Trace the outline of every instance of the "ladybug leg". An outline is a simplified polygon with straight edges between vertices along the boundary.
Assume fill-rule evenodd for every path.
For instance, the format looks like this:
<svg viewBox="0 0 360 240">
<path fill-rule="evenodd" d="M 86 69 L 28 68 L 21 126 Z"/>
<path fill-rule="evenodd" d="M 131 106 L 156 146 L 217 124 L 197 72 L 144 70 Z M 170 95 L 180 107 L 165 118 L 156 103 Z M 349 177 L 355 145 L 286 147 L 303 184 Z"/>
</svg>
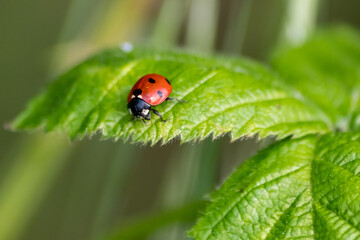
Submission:
<svg viewBox="0 0 360 240">
<path fill-rule="evenodd" d="M 181 103 L 185 103 L 186 101 L 175 98 L 167 98 L 164 100 L 168 101 L 173 100 L 177 101 Z"/>
<path fill-rule="evenodd" d="M 161 114 L 157 111 L 154 109 L 149 109 L 152 111 L 158 116 L 159 116 L 162 122 L 167 122 L 167 120 L 165 120 Z"/>
<path fill-rule="evenodd" d="M 146 119 L 142 119 L 143 123 L 146 125 L 148 125 L 145 120 Z"/>
</svg>

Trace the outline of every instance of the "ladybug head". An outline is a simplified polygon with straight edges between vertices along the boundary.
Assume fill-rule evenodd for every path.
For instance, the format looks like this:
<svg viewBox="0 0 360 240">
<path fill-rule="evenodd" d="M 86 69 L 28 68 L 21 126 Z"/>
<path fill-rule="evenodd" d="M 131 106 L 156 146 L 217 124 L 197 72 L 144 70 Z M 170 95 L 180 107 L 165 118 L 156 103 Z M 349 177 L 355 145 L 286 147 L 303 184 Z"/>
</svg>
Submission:
<svg viewBox="0 0 360 240">
<path fill-rule="evenodd" d="M 127 104 L 128 110 L 129 112 L 137 118 L 145 118 L 146 120 L 150 120 L 151 118 L 150 112 L 151 106 L 151 105 L 147 103 L 143 100 L 139 98 L 135 97 Z"/>
</svg>

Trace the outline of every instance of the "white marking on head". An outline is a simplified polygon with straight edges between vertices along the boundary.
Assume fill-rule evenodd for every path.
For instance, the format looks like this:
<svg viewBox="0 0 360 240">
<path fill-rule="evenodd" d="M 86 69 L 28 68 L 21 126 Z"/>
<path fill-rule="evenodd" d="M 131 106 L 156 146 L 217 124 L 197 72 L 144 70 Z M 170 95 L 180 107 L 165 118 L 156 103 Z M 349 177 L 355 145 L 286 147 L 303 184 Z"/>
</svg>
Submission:
<svg viewBox="0 0 360 240">
<path fill-rule="evenodd" d="M 142 95 L 138 95 L 137 97 L 141 99 L 143 99 Z"/>
<path fill-rule="evenodd" d="M 132 94 L 131 99 L 136 97 L 134 96 L 136 95 L 133 95 Z"/>
<path fill-rule="evenodd" d="M 143 109 L 142 112 L 143 115 L 147 115 L 149 113 L 149 109 Z"/>
<path fill-rule="evenodd" d="M 131 108 L 128 108 L 129 113 L 132 114 L 133 114 Z"/>
</svg>

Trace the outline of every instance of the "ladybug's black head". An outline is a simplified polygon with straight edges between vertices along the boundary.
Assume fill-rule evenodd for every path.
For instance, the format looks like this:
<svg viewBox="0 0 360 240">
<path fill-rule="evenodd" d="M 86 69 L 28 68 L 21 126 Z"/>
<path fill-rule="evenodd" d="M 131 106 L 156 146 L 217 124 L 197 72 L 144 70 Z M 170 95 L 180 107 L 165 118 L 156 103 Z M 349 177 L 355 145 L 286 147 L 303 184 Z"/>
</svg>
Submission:
<svg viewBox="0 0 360 240">
<path fill-rule="evenodd" d="M 131 114 L 132 114 L 137 118 L 145 118 L 146 120 L 150 120 L 151 118 L 150 112 L 151 106 L 151 105 L 147 103 L 143 100 L 139 98 L 135 97 L 127 104 L 128 109 L 130 113 Z"/>
</svg>

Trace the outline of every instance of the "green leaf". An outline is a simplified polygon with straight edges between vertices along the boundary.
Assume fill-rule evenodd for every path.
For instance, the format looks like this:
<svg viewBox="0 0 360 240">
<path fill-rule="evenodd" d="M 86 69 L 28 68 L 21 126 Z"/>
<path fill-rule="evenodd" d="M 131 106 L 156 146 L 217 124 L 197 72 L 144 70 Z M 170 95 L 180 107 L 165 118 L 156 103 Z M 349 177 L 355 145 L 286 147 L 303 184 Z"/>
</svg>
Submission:
<svg viewBox="0 0 360 240">
<path fill-rule="evenodd" d="M 195 202 L 190 202 L 185 205 L 171 209 L 152 215 L 141 218 L 136 219 L 118 229 L 116 229 L 103 239 L 110 240 L 121 240 L 140 239 L 144 239 L 156 231 L 166 226 L 176 223 L 191 223 L 195 221 L 197 211 L 204 208 L 206 201 L 197 201 Z"/>
<path fill-rule="evenodd" d="M 340 127 L 345 129 L 352 128 L 351 123 L 352 117 L 358 117 L 360 109 L 360 38 L 359 34 L 345 27 L 337 27 L 331 29 L 320 31 L 315 36 L 302 46 L 298 47 L 285 47 L 277 51 L 274 55 L 272 59 L 273 66 L 288 83 L 297 89 L 307 98 L 313 102 L 324 112 L 331 117 L 332 121 Z"/>
<path fill-rule="evenodd" d="M 253 135 L 259 133 L 260 137 L 277 134 L 280 138 L 292 134 L 299 136 L 311 133 L 328 131 L 330 119 L 297 95 L 272 73 L 261 65 L 247 60 L 204 56 L 173 51 L 156 51 L 144 48 L 136 48 L 129 52 L 119 48 L 106 51 L 88 60 L 61 76 L 42 94 L 32 101 L 28 107 L 14 122 L 12 126 L 16 129 L 31 129 L 44 126 L 47 131 L 60 130 L 66 131 L 72 138 L 101 131 L 104 137 L 122 138 L 126 140 L 131 137 L 134 141 L 155 143 L 161 140 L 166 142 L 178 136 L 184 141 L 203 139 L 211 134 L 215 137 L 230 132 L 233 140 L 246 135 Z M 187 101 L 184 104 L 167 101 L 155 107 L 169 122 L 163 123 L 154 115 L 149 125 L 145 125 L 140 121 L 133 121 L 126 108 L 126 98 L 133 84 L 142 76 L 149 73 L 156 73 L 166 76 L 174 86 L 172 96 Z"/>
<path fill-rule="evenodd" d="M 211 196 L 212 202 L 190 233 L 196 239 L 338 239 L 360 239 L 360 133 L 353 134 L 352 133 L 327 135 L 320 137 L 312 135 L 296 139 L 286 139 L 273 145 L 262 151 L 237 169 L 225 182 L 221 188 Z"/>
</svg>

